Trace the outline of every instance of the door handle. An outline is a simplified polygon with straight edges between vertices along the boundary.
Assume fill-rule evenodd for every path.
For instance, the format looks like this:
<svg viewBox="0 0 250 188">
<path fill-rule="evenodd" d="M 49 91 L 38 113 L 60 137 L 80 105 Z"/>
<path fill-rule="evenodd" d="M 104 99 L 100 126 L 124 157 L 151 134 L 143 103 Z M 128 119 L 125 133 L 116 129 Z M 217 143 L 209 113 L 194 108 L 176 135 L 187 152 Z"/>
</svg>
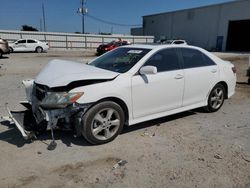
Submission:
<svg viewBox="0 0 250 188">
<path fill-rule="evenodd" d="M 182 79 L 184 76 L 180 74 L 177 74 L 175 77 L 175 79 Z"/>
<path fill-rule="evenodd" d="M 216 73 L 217 71 L 217 69 L 212 69 L 211 71 L 212 73 Z"/>
</svg>

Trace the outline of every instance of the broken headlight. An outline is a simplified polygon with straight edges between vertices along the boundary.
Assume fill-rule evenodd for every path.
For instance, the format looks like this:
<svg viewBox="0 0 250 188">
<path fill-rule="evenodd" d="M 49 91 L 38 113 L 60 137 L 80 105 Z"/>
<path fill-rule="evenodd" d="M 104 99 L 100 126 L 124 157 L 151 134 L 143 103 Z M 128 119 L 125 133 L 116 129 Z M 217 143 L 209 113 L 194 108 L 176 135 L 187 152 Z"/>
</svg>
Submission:
<svg viewBox="0 0 250 188">
<path fill-rule="evenodd" d="M 74 93 L 60 92 L 48 92 L 46 96 L 42 101 L 40 105 L 44 108 L 64 108 L 69 105 L 74 103 L 85 93 L 81 92 Z"/>
</svg>

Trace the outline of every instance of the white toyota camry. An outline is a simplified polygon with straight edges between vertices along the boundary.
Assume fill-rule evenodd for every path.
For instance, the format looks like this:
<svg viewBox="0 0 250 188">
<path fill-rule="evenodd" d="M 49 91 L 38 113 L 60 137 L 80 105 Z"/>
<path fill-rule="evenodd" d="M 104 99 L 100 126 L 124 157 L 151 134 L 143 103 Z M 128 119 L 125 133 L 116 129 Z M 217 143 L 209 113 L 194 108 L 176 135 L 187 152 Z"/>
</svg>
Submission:
<svg viewBox="0 0 250 188">
<path fill-rule="evenodd" d="M 29 138 L 33 130 L 38 131 L 46 129 L 50 129 L 53 137 L 53 129 L 58 128 L 66 128 L 74 130 L 76 136 L 83 135 L 86 140 L 93 144 L 101 144 L 109 142 L 116 138 L 122 130 L 124 126 L 127 126 L 196 108 L 203 107 L 209 112 L 214 112 L 220 109 L 224 101 L 233 95 L 235 91 L 236 79 L 236 71 L 234 66 L 229 62 L 221 59 L 203 49 L 196 47 L 184 45 L 131 45 L 118 48 L 110 52 L 99 57 L 88 64 L 84 64 L 60 60 L 53 60 L 44 68 L 34 80 L 24 80 L 23 82 L 26 88 L 27 98 L 27 102 L 21 103 L 29 109 L 24 114 L 28 114 L 33 123 L 28 123 L 22 120 L 20 112 L 10 112 L 12 118 L 24 137 Z"/>
</svg>

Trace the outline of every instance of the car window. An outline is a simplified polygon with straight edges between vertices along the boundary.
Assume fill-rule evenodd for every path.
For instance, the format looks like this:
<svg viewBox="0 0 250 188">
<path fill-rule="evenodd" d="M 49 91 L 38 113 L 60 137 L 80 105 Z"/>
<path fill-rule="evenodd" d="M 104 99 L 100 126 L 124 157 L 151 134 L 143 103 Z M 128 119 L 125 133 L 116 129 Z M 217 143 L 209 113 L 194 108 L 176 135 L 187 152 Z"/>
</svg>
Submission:
<svg viewBox="0 0 250 188">
<path fill-rule="evenodd" d="M 184 64 L 184 68 L 191 68 L 207 66 L 215 65 L 215 64 L 211 59 L 201 52 L 197 50 L 193 49 L 183 48 L 182 50 L 181 48 Z"/>
<path fill-rule="evenodd" d="M 18 44 L 21 44 L 26 43 L 26 40 L 20 40 L 19 39 Z"/>
<path fill-rule="evenodd" d="M 175 41 L 174 44 L 184 44 L 184 41 Z"/>
<path fill-rule="evenodd" d="M 145 66 L 153 66 L 157 67 L 157 71 L 159 72 L 175 70 L 180 69 L 179 61 L 178 56 L 175 49 L 171 48 L 173 49 L 165 49 L 158 52 L 151 57 L 144 65 Z"/>
<path fill-rule="evenodd" d="M 32 40 L 27 40 L 27 43 L 36 43 L 36 41 Z"/>
<path fill-rule="evenodd" d="M 100 68 L 116 72 L 123 73 L 127 72 L 129 70 L 143 57 L 150 51 L 150 49 L 138 48 L 118 48 L 96 59 L 89 64 L 90 65 Z"/>
</svg>

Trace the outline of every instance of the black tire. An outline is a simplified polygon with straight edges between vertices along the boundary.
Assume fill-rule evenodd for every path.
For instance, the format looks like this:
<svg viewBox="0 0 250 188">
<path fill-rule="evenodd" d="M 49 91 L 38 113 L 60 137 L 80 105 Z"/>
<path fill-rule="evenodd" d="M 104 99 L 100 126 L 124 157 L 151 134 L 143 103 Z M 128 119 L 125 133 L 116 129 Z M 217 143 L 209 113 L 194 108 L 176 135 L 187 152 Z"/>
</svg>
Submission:
<svg viewBox="0 0 250 188">
<path fill-rule="evenodd" d="M 248 84 L 250 85 L 250 77 L 248 80 Z"/>
<path fill-rule="evenodd" d="M 2 58 L 3 54 L 1 49 L 0 52 L 0 58 Z"/>
<path fill-rule="evenodd" d="M 13 48 L 9 47 L 9 52 L 12 53 L 13 53 Z"/>
<path fill-rule="evenodd" d="M 116 103 L 111 101 L 105 101 L 97 104 L 91 108 L 86 112 L 82 118 L 82 134 L 85 139 L 90 143 L 95 145 L 100 144 L 104 144 L 109 142 L 113 140 L 119 135 L 123 128 L 125 120 L 124 112 L 120 106 Z"/>
<path fill-rule="evenodd" d="M 43 52 L 43 48 L 39 46 L 38 48 L 37 46 L 35 51 L 38 53 L 42 53 Z"/>
<path fill-rule="evenodd" d="M 213 89 L 211 91 L 208 98 L 208 104 L 205 108 L 204 106 L 205 111 L 210 112 L 215 112 L 219 110 L 222 106 L 224 102 L 225 96 L 225 89 L 223 85 L 222 84 L 219 84 L 215 85 Z"/>
</svg>

